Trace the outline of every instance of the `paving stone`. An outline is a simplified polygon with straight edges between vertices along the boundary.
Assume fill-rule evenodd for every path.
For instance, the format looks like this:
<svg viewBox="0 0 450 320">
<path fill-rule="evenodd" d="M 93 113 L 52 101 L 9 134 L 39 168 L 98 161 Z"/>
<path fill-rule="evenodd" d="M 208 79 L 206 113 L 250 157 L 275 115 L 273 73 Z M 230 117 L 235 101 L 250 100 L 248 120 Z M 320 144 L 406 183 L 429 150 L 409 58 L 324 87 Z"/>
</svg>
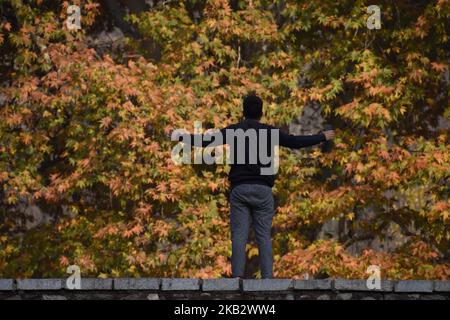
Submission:
<svg viewBox="0 0 450 320">
<path fill-rule="evenodd" d="M 81 290 L 112 290 L 113 288 L 113 279 L 109 278 L 105 279 L 97 278 L 82 278 L 81 281 Z"/>
<path fill-rule="evenodd" d="M 79 289 L 75 288 L 72 289 L 67 286 L 67 280 L 63 280 L 63 288 L 67 290 L 112 290 L 113 288 L 113 279 L 107 278 L 109 279 L 97 278 L 81 278 L 80 284 L 80 288 Z"/>
<path fill-rule="evenodd" d="M 125 296 L 123 296 L 119 299 L 122 300 L 134 300 L 132 301 L 139 300 L 143 300 L 147 299 L 147 297 L 144 293 L 144 296 L 141 292 L 141 294 L 137 293 L 131 293 L 133 294 L 128 294 Z"/>
<path fill-rule="evenodd" d="M 203 280 L 202 289 L 204 291 L 239 291 L 240 287 L 239 286 L 239 280 L 240 279 L 235 278 L 231 279 L 205 279 Z"/>
<path fill-rule="evenodd" d="M 321 295 L 317 297 L 317 300 L 329 300 L 331 299 L 329 295 L 325 294 L 323 295 Z"/>
<path fill-rule="evenodd" d="M 64 296 L 60 295 L 43 295 L 42 298 L 44 300 L 66 300 L 68 299 Z"/>
<path fill-rule="evenodd" d="M 114 279 L 114 289 L 117 290 L 159 290 L 160 286 L 160 279 L 154 278 L 118 278 Z"/>
<path fill-rule="evenodd" d="M 289 300 L 294 300 L 294 295 L 293 294 L 289 294 L 285 296 L 287 297 L 284 299 Z"/>
<path fill-rule="evenodd" d="M 353 295 L 351 294 L 353 293 L 339 293 L 341 294 L 337 294 L 336 298 L 339 300 L 351 300 Z"/>
<path fill-rule="evenodd" d="M 316 279 L 318 280 L 294 280 L 294 281 L 293 285 L 295 290 L 330 290 L 332 287 L 332 280 L 322 280 Z"/>
<path fill-rule="evenodd" d="M 17 289 L 20 290 L 61 290 L 63 287 L 63 280 L 61 279 L 18 279 L 17 282 Z"/>
<path fill-rule="evenodd" d="M 407 300 L 407 295 L 397 294 L 387 294 L 384 296 L 384 300 Z"/>
<path fill-rule="evenodd" d="M 293 281 L 289 279 L 250 279 L 246 280 L 243 280 L 243 291 L 280 291 L 289 290 L 293 288 Z"/>
<path fill-rule="evenodd" d="M 441 295 L 427 294 L 423 294 L 425 295 L 421 295 L 420 299 L 423 300 L 447 300 L 445 296 Z"/>
<path fill-rule="evenodd" d="M 450 281 L 434 281 L 434 291 L 439 292 L 450 292 Z"/>
<path fill-rule="evenodd" d="M 340 291 L 378 291 L 391 292 L 393 289 L 393 285 L 392 281 L 386 280 L 381 280 L 380 283 L 381 289 L 370 289 L 367 285 L 367 280 L 351 280 L 341 279 L 338 279 L 334 280 L 334 289 Z"/>
<path fill-rule="evenodd" d="M 177 290 L 175 291 L 194 290 L 199 290 L 200 288 L 200 283 L 199 279 L 195 279 L 175 278 L 164 278 L 166 279 L 162 279 L 162 290 L 165 291 L 172 291 Z"/>
<path fill-rule="evenodd" d="M 367 296 L 368 297 L 364 297 L 360 300 L 377 300 L 377 299 L 373 297 Z"/>
<path fill-rule="evenodd" d="M 402 281 L 398 281 L 395 285 L 395 292 L 432 292 L 433 290 L 433 281 L 423 280 L 400 280 Z"/>
<path fill-rule="evenodd" d="M 15 290 L 14 280 L 12 279 L 0 279 L 0 291 L 11 291 Z"/>
</svg>

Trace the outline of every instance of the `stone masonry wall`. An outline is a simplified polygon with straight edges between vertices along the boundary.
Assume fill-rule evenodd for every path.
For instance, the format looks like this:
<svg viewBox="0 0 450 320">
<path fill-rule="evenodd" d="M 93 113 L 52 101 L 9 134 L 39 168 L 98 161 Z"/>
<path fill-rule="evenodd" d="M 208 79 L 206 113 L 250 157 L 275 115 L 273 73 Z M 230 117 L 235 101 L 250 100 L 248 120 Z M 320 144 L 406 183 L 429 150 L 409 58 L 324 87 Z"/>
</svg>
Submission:
<svg viewBox="0 0 450 320">
<path fill-rule="evenodd" d="M 393 281 L 385 280 L 381 281 L 381 289 L 369 289 L 366 284 L 366 280 L 345 280 L 341 279 L 307 280 L 274 279 L 254 280 L 222 279 L 187 279 L 131 278 L 97 279 L 81 278 L 81 289 L 67 289 L 66 279 L 0 279 L 0 300 L 20 300 L 24 299 L 43 300 L 74 300 L 97 299 L 136 300 L 206 299 L 245 300 L 398 300 L 450 300 L 450 281 L 433 281 L 421 280 Z"/>
</svg>

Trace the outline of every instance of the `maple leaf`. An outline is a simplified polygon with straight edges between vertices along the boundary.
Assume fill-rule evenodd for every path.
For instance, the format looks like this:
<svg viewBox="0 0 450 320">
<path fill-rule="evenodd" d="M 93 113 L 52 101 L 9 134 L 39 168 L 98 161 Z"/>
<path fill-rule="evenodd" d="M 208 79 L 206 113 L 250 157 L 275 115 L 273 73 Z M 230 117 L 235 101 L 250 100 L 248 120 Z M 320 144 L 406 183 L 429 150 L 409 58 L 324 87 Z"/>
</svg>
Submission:
<svg viewBox="0 0 450 320">
<path fill-rule="evenodd" d="M 443 72 L 448 69 L 448 65 L 444 63 L 432 62 L 431 65 L 433 70 L 437 71 L 438 72 Z"/>
<path fill-rule="evenodd" d="M 65 256 L 61 256 L 60 258 L 60 262 L 61 266 L 65 266 L 64 267 L 69 265 L 69 259 Z"/>
<path fill-rule="evenodd" d="M 100 124 L 101 122 L 100 127 L 101 128 L 107 128 L 111 122 L 112 120 L 110 116 L 108 116 L 106 117 L 102 119 L 101 118 Z"/>
<path fill-rule="evenodd" d="M 3 25 L 3 29 L 8 30 L 6 31 L 11 31 L 11 24 L 9 22 L 5 22 Z"/>
</svg>

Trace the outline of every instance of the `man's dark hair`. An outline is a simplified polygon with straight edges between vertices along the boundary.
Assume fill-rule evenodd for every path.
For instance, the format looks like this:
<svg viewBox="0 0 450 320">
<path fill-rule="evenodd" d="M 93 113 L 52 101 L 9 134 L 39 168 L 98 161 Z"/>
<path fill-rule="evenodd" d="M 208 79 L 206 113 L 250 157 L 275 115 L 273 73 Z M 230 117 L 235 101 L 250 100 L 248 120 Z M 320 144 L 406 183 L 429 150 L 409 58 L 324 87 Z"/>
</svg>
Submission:
<svg viewBox="0 0 450 320">
<path fill-rule="evenodd" d="M 259 119 L 263 116 L 262 110 L 263 102 L 259 97 L 254 94 L 249 94 L 251 95 L 246 96 L 243 101 L 243 113 L 245 118 L 250 119 Z"/>
</svg>

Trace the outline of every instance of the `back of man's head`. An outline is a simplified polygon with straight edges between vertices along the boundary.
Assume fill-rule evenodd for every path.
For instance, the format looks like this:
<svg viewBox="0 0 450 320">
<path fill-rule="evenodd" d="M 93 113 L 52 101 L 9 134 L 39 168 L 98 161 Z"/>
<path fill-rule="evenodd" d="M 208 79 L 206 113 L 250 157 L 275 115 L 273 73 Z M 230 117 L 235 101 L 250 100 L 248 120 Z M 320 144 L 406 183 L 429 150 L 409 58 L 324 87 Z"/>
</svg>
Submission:
<svg viewBox="0 0 450 320">
<path fill-rule="evenodd" d="M 254 94 L 249 94 L 251 95 L 246 96 L 243 101 L 243 113 L 245 118 L 248 119 L 254 119 L 258 120 L 262 117 L 263 113 L 262 112 L 263 102 L 259 97 Z"/>
</svg>

